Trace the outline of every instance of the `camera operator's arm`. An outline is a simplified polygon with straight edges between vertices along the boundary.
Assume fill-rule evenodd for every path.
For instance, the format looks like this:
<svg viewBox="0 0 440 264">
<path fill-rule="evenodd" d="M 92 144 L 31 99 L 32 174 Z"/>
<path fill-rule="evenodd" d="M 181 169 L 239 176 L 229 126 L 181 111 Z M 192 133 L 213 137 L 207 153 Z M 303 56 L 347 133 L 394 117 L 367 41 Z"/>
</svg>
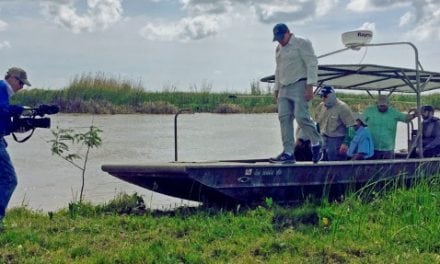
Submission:
<svg viewBox="0 0 440 264">
<path fill-rule="evenodd" d="M 14 115 L 16 116 L 21 115 L 24 110 L 24 107 L 19 105 L 9 105 L 9 111 L 10 115 Z"/>
<path fill-rule="evenodd" d="M 18 105 L 11 105 L 9 102 L 9 95 L 7 91 L 5 90 L 1 91 L 0 92 L 0 116 L 7 117 L 14 115 L 19 115 L 23 112 L 24 108 L 22 106 Z"/>
<path fill-rule="evenodd" d="M 21 113 L 22 113 L 24 108 L 20 106 L 16 105 L 10 105 L 9 102 L 7 93 L 3 92 L 0 92 L 0 134 L 3 135 L 9 135 L 9 133 L 14 131 L 12 121 L 12 119 L 15 115 L 15 117 L 19 117 Z M 25 130 L 19 129 L 23 132 Z"/>
<path fill-rule="evenodd" d="M 17 116 L 21 115 L 24 109 L 25 108 L 19 105 L 10 105 L 6 103 L 7 104 L 0 104 L 0 115 L 3 116 Z"/>
</svg>

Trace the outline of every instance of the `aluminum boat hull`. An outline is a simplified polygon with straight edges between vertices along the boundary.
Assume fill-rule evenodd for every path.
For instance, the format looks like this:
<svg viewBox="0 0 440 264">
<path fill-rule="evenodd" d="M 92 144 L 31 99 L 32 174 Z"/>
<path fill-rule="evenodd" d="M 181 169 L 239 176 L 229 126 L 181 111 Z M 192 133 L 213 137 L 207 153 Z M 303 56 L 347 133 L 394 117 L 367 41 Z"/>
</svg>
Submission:
<svg viewBox="0 0 440 264">
<path fill-rule="evenodd" d="M 440 158 L 376 160 L 358 161 L 322 162 L 315 164 L 308 162 L 299 162 L 289 165 L 273 164 L 263 160 L 250 160 L 199 162 L 178 162 L 130 165 L 103 165 L 101 169 L 120 179 L 144 188 L 167 195 L 179 198 L 213 204 L 237 203 L 246 204 L 258 204 L 264 202 L 266 198 L 270 198 L 277 203 L 297 203 L 311 197 L 319 198 L 326 197 L 333 199 L 344 195 L 349 191 L 367 192 L 373 188 L 383 188 L 394 182 L 407 184 L 415 181 L 424 179 L 428 176 L 437 175 L 440 171 Z"/>
</svg>

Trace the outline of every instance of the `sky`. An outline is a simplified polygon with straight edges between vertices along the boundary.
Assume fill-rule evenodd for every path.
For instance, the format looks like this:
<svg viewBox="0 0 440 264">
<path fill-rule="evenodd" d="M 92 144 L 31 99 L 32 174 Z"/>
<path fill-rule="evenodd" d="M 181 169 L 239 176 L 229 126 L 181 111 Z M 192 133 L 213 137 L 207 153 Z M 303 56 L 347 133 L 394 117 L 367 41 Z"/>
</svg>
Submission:
<svg viewBox="0 0 440 264">
<path fill-rule="evenodd" d="M 420 62 L 425 70 L 440 71 L 440 0 L 225 0 L 0 0 L 0 73 L 13 66 L 23 67 L 27 72 L 32 88 L 59 89 L 67 87 L 74 78 L 83 75 L 94 76 L 99 75 L 140 84 L 145 90 L 154 91 L 168 90 L 226 92 L 230 91 L 249 92 L 251 85 L 263 77 L 273 74 L 275 66 L 274 54 L 277 43 L 272 41 L 272 28 L 278 22 L 286 23 L 294 34 L 311 40 L 317 56 L 342 48 L 341 36 L 343 32 L 366 28 L 373 32 L 372 43 L 408 41 L 418 46 Z M 349 51 L 321 59 L 319 63 L 367 63 L 414 68 L 414 51 L 408 46 L 372 47 L 358 51 Z"/>
</svg>

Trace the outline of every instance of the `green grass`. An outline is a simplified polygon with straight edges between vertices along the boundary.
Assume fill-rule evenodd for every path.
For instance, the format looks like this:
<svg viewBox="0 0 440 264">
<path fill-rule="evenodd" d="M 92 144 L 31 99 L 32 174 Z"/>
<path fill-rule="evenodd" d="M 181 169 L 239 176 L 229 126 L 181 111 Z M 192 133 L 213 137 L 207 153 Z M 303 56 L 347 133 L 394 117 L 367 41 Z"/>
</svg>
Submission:
<svg viewBox="0 0 440 264">
<path fill-rule="evenodd" d="M 437 178 L 425 181 L 409 189 L 393 188 L 389 192 L 374 194 L 368 202 L 359 199 L 356 193 L 337 203 L 306 203 L 298 207 L 281 207 L 268 203 L 267 207 L 228 210 L 207 208 L 181 208 L 174 211 L 164 212 L 142 210 L 142 200 L 135 194 L 131 196 L 123 195 L 105 205 L 73 204 L 68 208 L 49 214 L 31 211 L 25 208 L 14 208 L 7 213 L 5 232 L 0 234 L 0 263 L 440 263 L 440 190 Z"/>
<path fill-rule="evenodd" d="M 227 92 L 214 93 L 210 91 L 210 87 L 203 87 L 191 92 L 181 92 L 174 89 L 165 89 L 161 92 L 145 90 L 140 83 L 108 77 L 99 73 L 95 75 L 89 74 L 78 76 L 72 80 L 68 87 L 59 90 L 25 89 L 13 97 L 13 102 L 32 107 L 41 104 L 56 104 L 60 107 L 61 112 L 72 113 L 115 114 L 120 113 L 124 114 L 130 113 L 167 114 L 175 113 L 180 109 L 187 109 L 196 112 L 231 113 L 271 113 L 276 112 L 276 104 L 272 98 L 270 87 L 264 93 L 257 84 L 253 83 L 248 93 L 235 93 L 236 97 L 231 97 L 231 93 Z M 366 94 L 351 94 L 338 92 L 338 97 L 350 105 L 354 111 L 359 111 L 370 105 L 375 103 L 375 99 Z M 415 106 L 415 97 L 408 95 L 392 95 L 392 105 L 402 111 L 406 111 Z M 440 94 L 422 97 L 422 104 L 430 104 L 439 110 L 440 106 Z M 312 103 L 314 108 L 320 102 L 320 98 L 315 98 Z"/>
</svg>

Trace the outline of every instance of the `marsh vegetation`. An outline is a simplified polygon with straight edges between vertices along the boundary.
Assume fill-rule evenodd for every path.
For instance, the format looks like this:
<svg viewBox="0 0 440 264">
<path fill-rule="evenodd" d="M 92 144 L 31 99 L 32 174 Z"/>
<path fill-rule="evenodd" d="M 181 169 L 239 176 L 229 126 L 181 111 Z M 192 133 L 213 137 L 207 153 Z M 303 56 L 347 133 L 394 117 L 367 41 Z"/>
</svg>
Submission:
<svg viewBox="0 0 440 264">
<path fill-rule="evenodd" d="M 140 113 L 151 114 L 174 114 L 180 109 L 188 109 L 194 112 L 227 113 L 271 113 L 276 112 L 276 105 L 272 97 L 272 86 L 262 85 L 258 81 L 251 82 L 249 92 L 237 93 L 225 92 L 213 93 L 211 84 L 207 83 L 191 86 L 188 92 L 178 91 L 176 87 L 164 87 L 162 91 L 149 91 L 143 88 L 141 84 L 128 80 L 122 80 L 100 74 L 84 74 L 74 78 L 67 87 L 59 90 L 35 89 L 25 90 L 13 97 L 14 102 L 29 106 L 35 106 L 43 103 L 50 104 L 57 104 L 64 113 L 120 114 Z M 375 99 L 364 93 L 358 94 L 338 92 L 338 97 L 348 103 L 354 110 L 358 111 L 375 102 Z M 402 111 L 406 111 L 415 105 L 415 97 L 408 95 L 393 95 L 391 100 L 393 105 Z M 431 104 L 440 109 L 440 95 L 434 94 L 422 97 L 422 104 Z M 315 107 L 321 100 L 316 96 L 312 103 Z"/>
</svg>

